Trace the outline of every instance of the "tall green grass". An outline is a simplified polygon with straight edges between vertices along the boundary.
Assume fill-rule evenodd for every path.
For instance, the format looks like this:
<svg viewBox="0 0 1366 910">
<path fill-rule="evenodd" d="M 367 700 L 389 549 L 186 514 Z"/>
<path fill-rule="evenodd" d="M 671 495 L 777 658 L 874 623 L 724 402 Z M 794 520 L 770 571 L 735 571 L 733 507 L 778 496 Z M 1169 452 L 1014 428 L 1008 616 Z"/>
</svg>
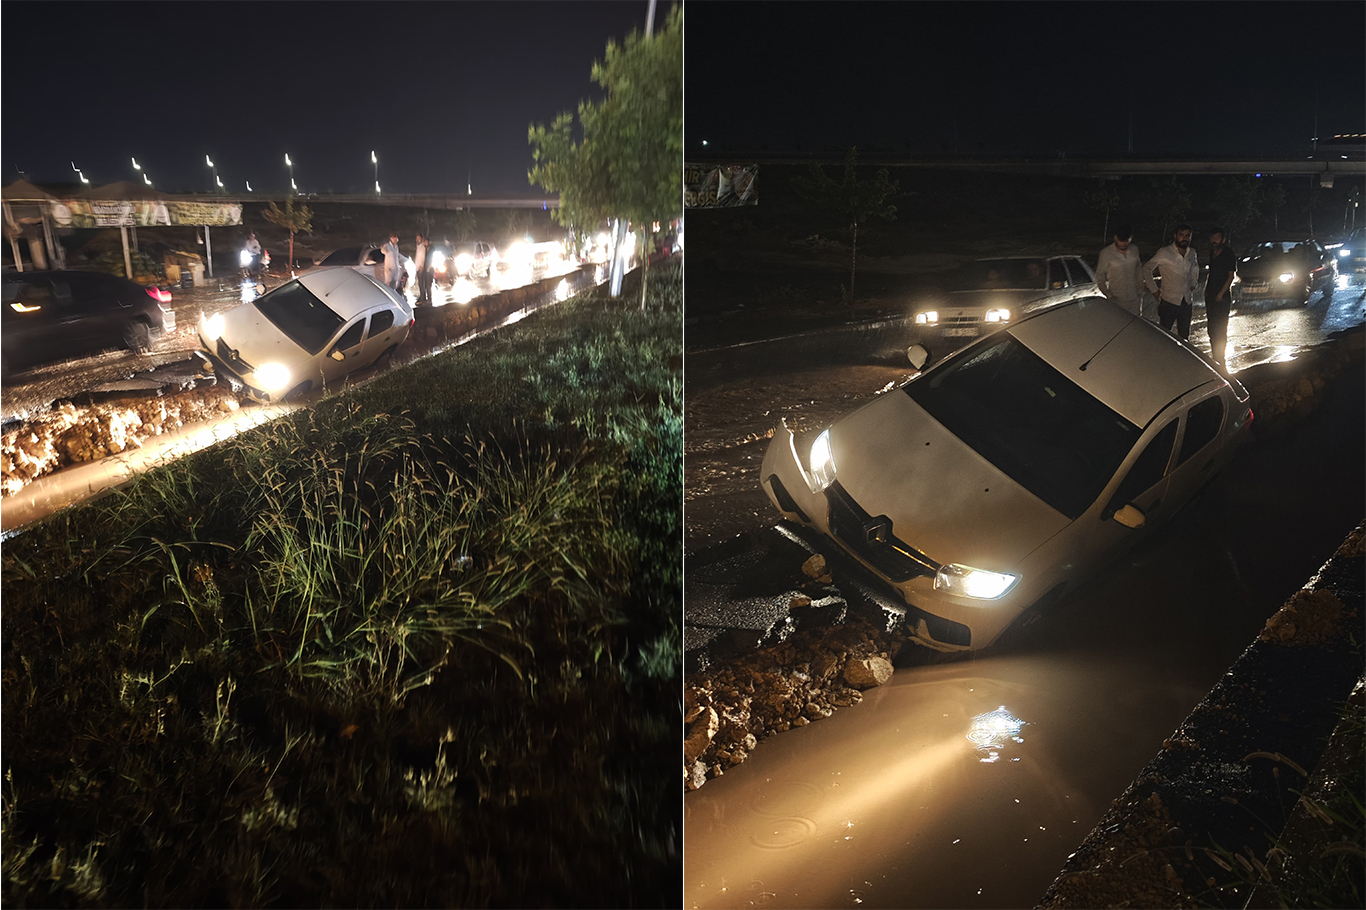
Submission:
<svg viewBox="0 0 1366 910">
<path fill-rule="evenodd" d="M 55 516 L 3 546 L 3 568 L 3 897 L 12 906 L 622 905 L 679 903 L 681 823 L 674 778 L 680 725 L 681 391 L 669 358 L 681 352 L 681 279 L 675 272 L 645 312 L 589 294 L 155 471 L 111 496 Z"/>
</svg>

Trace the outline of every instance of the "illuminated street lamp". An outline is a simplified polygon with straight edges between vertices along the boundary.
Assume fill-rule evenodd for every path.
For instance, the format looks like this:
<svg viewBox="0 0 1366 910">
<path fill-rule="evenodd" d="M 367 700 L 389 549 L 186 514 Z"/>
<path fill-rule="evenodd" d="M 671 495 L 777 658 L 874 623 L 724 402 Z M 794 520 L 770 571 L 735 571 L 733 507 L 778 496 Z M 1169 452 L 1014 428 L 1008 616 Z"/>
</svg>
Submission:
<svg viewBox="0 0 1366 910">
<path fill-rule="evenodd" d="M 141 166 L 136 162 L 136 157 L 131 157 L 132 166 L 135 170 L 140 171 L 142 170 Z"/>
<path fill-rule="evenodd" d="M 371 154 L 371 159 L 374 166 L 375 186 L 375 190 L 378 195 L 380 192 L 380 185 L 378 179 L 378 161 L 376 152 L 372 149 Z"/>
<path fill-rule="evenodd" d="M 80 180 L 83 184 L 89 184 L 90 182 L 84 175 L 78 167 L 74 166 L 74 160 L 71 164 L 73 171 L 77 173 Z"/>
<path fill-rule="evenodd" d="M 252 188 L 251 188 L 249 180 L 245 180 L 246 190 L 248 193 L 253 192 Z"/>
<path fill-rule="evenodd" d="M 286 166 L 289 169 L 290 183 L 292 189 L 297 193 L 297 187 L 294 181 L 292 167 L 293 169 L 292 161 L 288 153 L 285 153 L 284 158 Z"/>
<path fill-rule="evenodd" d="M 143 176 L 144 183 L 148 186 L 152 186 L 152 182 L 146 173 L 144 171 Z"/>
<path fill-rule="evenodd" d="M 206 165 L 211 168 L 215 185 L 221 188 L 223 185 L 219 179 L 216 170 L 216 166 L 209 156 L 205 154 Z"/>
<path fill-rule="evenodd" d="M 377 179 L 375 182 L 375 191 L 377 195 L 381 193 L 381 188 Z"/>
</svg>

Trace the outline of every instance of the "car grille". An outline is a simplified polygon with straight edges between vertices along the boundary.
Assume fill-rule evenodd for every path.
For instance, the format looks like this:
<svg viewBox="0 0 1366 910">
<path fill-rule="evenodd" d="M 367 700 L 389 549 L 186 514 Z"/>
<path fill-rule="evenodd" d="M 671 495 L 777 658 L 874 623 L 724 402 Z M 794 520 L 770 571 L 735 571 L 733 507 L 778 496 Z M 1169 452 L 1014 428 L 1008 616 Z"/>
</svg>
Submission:
<svg viewBox="0 0 1366 910">
<path fill-rule="evenodd" d="M 902 582 L 918 576 L 933 576 L 940 566 L 928 557 L 891 534 L 891 521 L 884 516 L 872 517 L 836 481 L 826 491 L 831 533 L 852 552 L 859 556 L 879 572 L 894 582 Z"/>
<path fill-rule="evenodd" d="M 980 321 L 979 317 L 974 314 L 962 314 L 960 315 L 953 315 L 944 317 L 941 321 L 942 328 L 973 328 L 977 327 Z"/>
<path fill-rule="evenodd" d="M 238 352 L 232 348 L 220 337 L 216 343 L 216 352 L 220 360 L 230 369 L 240 375 L 254 371 L 254 366 L 243 360 Z"/>
</svg>

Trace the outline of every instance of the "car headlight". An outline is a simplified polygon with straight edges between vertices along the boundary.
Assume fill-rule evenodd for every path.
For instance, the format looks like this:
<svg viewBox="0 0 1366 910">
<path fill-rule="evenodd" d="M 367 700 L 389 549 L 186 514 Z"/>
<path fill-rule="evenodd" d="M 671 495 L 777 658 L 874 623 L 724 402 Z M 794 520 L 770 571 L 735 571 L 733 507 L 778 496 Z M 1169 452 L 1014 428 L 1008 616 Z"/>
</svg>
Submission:
<svg viewBox="0 0 1366 910">
<path fill-rule="evenodd" d="M 936 325 L 939 320 L 939 315 L 937 311 L 933 310 L 929 310 L 916 313 L 914 322 L 918 325 Z"/>
<path fill-rule="evenodd" d="M 1351 256 L 1351 250 L 1347 248 L 1342 248 L 1338 250 L 1338 256 L 1342 258 L 1346 258 Z"/>
<path fill-rule="evenodd" d="M 205 317 L 201 311 L 200 320 L 200 333 L 206 341 L 212 342 L 217 340 L 221 337 L 224 327 L 224 318 L 221 312 L 210 317 Z"/>
<path fill-rule="evenodd" d="M 934 588 L 954 594 L 981 599 L 996 599 L 1006 593 L 1019 578 L 1015 575 L 991 572 L 957 564 L 946 564 L 941 567 L 935 577 Z"/>
<path fill-rule="evenodd" d="M 455 257 L 455 266 L 457 273 L 462 275 L 468 273 L 472 266 L 473 260 L 469 253 L 462 253 Z"/>
<path fill-rule="evenodd" d="M 252 256 L 250 252 L 244 249 L 239 253 L 239 262 L 241 266 L 247 266 L 251 264 Z"/>
<path fill-rule="evenodd" d="M 1007 322 L 1011 319 L 1010 309 L 1000 308 L 986 310 L 984 321 L 988 323 Z"/>
<path fill-rule="evenodd" d="M 282 364 L 272 362 L 261 365 L 257 368 L 254 375 L 255 385 L 261 390 L 268 393 L 276 393 L 282 391 L 289 385 L 291 377 L 290 370 Z"/>
<path fill-rule="evenodd" d="M 810 454 L 810 476 L 808 482 L 813 493 L 819 493 L 829 487 L 835 478 L 835 466 L 830 444 L 830 434 L 828 429 L 818 435 L 812 446 Z"/>
<path fill-rule="evenodd" d="M 1295 278 L 1294 273 L 1290 272 L 1284 272 L 1279 275 L 1279 280 L 1283 283 L 1287 283 L 1291 282 Z"/>
<path fill-rule="evenodd" d="M 444 253 L 440 251 L 433 251 L 431 259 L 431 263 L 434 270 L 445 272 L 445 267 L 446 257 Z"/>
</svg>

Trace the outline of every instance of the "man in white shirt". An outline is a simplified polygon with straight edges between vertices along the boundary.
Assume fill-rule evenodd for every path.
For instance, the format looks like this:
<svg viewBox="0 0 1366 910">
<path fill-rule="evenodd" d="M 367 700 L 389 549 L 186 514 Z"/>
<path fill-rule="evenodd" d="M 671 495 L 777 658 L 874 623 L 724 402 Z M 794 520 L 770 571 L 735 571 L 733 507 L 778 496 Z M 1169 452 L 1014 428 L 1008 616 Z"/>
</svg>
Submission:
<svg viewBox="0 0 1366 910">
<path fill-rule="evenodd" d="M 1190 225 L 1183 223 L 1176 226 L 1173 243 L 1158 250 L 1142 268 L 1144 283 L 1158 300 L 1159 321 L 1163 329 L 1170 331 L 1175 322 L 1179 336 L 1184 340 L 1189 338 L 1192 312 L 1192 302 L 1195 298 L 1199 279 L 1199 268 L 1196 253 L 1190 246 L 1192 231 Z M 1161 283 L 1160 291 L 1153 277 L 1154 270 L 1160 271 Z"/>
<path fill-rule="evenodd" d="M 385 259 L 384 267 L 385 283 L 401 295 L 401 281 L 404 275 L 403 257 L 398 246 L 398 235 L 395 231 L 391 233 L 389 241 L 383 248 Z"/>
<path fill-rule="evenodd" d="M 428 265 L 427 256 L 429 246 L 428 239 L 421 233 L 417 233 L 414 260 L 418 285 L 418 304 L 431 303 L 430 290 L 432 279 L 432 272 Z"/>
<path fill-rule="evenodd" d="M 1128 224 L 1116 225 L 1113 235 L 1113 243 L 1100 251 L 1096 271 L 1096 282 L 1101 294 L 1123 308 L 1138 315 L 1142 315 L 1142 301 L 1143 285 L 1140 279 L 1141 258 L 1138 249 L 1131 244 L 1132 230 Z"/>
</svg>

